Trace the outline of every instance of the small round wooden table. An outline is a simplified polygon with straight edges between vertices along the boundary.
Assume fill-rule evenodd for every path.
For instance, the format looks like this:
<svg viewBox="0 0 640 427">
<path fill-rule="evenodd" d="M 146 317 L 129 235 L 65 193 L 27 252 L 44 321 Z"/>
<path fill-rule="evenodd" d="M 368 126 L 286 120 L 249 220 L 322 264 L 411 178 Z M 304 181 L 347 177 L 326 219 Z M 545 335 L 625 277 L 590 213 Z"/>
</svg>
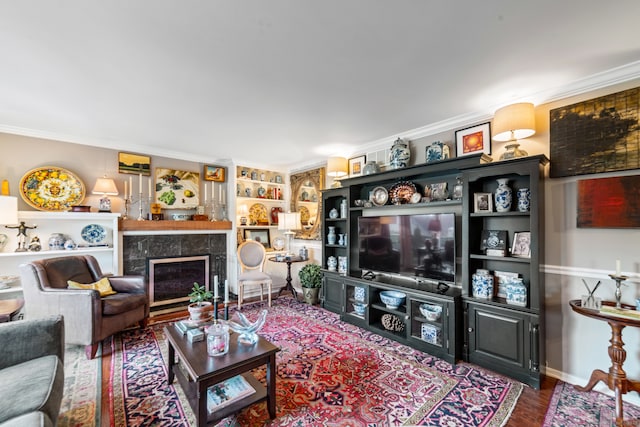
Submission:
<svg viewBox="0 0 640 427">
<path fill-rule="evenodd" d="M 601 311 L 597 309 L 582 307 L 580 300 L 573 300 L 569 302 L 572 310 L 582 315 L 607 322 L 611 328 L 612 332 L 610 341 L 611 345 L 608 348 L 608 353 L 612 363 L 608 373 L 598 369 L 594 370 L 587 385 L 583 387 L 575 386 L 578 391 L 591 391 L 599 381 L 603 381 L 615 393 L 616 417 L 616 422 L 619 426 L 623 424 L 623 408 L 622 395 L 632 391 L 640 392 L 640 381 L 636 381 L 628 379 L 626 373 L 623 369 L 623 364 L 626 358 L 626 353 L 622 339 L 622 331 L 625 326 L 640 327 L 640 312 L 634 310 L 635 307 L 623 304 L 621 308 L 629 310 L 629 314 L 635 317 L 629 317 Z M 608 307 L 615 308 L 616 302 L 603 301 L 603 306 Z"/>
<path fill-rule="evenodd" d="M 269 261 L 287 263 L 287 268 L 286 287 L 281 288 L 277 296 L 278 297 L 284 292 L 288 290 L 292 293 L 293 297 L 297 300 L 297 294 L 292 284 L 291 267 L 291 263 L 307 261 L 299 256 L 290 256 L 292 257 L 287 257 L 281 260 L 275 257 L 269 258 Z"/>
<path fill-rule="evenodd" d="M 5 300 L 0 300 L 0 323 L 8 322 L 21 310 L 24 305 L 24 299 L 7 299 Z"/>
</svg>

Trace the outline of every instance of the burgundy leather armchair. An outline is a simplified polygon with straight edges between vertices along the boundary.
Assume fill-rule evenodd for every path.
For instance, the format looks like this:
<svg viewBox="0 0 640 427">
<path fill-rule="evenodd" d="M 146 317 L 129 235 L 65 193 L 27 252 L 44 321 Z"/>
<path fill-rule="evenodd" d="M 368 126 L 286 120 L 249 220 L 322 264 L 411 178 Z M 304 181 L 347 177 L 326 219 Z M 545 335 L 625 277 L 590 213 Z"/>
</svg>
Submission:
<svg viewBox="0 0 640 427">
<path fill-rule="evenodd" d="M 70 280 L 84 284 L 94 283 L 104 277 L 99 265 L 94 257 L 86 255 L 79 255 L 37 260 L 20 266 L 21 279 L 25 303 L 25 315 L 26 319 L 46 317 L 59 314 L 64 316 L 65 324 L 65 343 L 84 345 L 87 358 L 92 359 L 96 354 L 100 341 L 138 322 L 141 328 L 146 326 L 149 313 L 148 283 L 143 276 L 107 276 L 115 294 L 102 297 L 96 289 L 69 289 L 66 281 Z"/>
</svg>

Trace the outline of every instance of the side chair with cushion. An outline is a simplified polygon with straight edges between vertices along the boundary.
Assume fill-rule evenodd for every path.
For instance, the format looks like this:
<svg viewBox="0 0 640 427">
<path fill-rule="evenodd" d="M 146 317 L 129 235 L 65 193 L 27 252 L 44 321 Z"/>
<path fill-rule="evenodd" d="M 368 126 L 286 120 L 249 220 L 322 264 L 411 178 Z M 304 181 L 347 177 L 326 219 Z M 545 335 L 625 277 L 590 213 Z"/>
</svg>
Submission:
<svg viewBox="0 0 640 427">
<path fill-rule="evenodd" d="M 266 254 L 265 248 L 260 242 L 249 240 L 244 242 L 238 247 L 237 254 L 239 263 L 241 267 L 241 272 L 238 278 L 238 309 L 241 309 L 241 305 L 243 301 L 244 289 L 245 286 L 260 285 L 261 290 L 260 299 L 263 302 L 264 285 L 267 285 L 268 291 L 268 305 L 271 306 L 272 278 L 266 273 L 263 270 Z"/>
<path fill-rule="evenodd" d="M 0 333 L 0 390 L 0 427 L 56 426 L 64 390 L 64 319 L 60 316 L 40 319 L 16 321 L 0 324 Z"/>
<path fill-rule="evenodd" d="M 21 279 L 25 303 L 25 318 L 36 318 L 59 314 L 63 315 L 67 326 L 66 343 L 84 345 L 87 358 L 92 359 L 95 355 L 100 342 L 111 335 L 137 323 L 142 327 L 146 326 L 149 313 L 148 283 L 143 276 L 106 276 L 102 274 L 99 264 L 94 257 L 86 255 L 79 255 L 38 260 L 20 266 Z"/>
</svg>

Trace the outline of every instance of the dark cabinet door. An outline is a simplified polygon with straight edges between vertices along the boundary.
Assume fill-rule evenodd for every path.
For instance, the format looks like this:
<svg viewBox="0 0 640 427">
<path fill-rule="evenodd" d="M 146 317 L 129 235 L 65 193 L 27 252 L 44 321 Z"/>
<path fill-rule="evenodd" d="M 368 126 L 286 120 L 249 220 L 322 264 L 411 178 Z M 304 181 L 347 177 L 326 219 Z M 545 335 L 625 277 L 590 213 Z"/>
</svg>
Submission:
<svg viewBox="0 0 640 427">
<path fill-rule="evenodd" d="M 323 277 L 323 307 L 335 313 L 341 314 L 343 305 L 343 279 L 340 275 L 329 272 L 324 272 Z"/>
<path fill-rule="evenodd" d="M 467 303 L 467 335 L 468 357 L 469 361 L 504 374 L 539 388 L 540 378 L 538 355 L 539 325 L 538 316 L 523 312 L 487 305 L 472 303 Z"/>
</svg>

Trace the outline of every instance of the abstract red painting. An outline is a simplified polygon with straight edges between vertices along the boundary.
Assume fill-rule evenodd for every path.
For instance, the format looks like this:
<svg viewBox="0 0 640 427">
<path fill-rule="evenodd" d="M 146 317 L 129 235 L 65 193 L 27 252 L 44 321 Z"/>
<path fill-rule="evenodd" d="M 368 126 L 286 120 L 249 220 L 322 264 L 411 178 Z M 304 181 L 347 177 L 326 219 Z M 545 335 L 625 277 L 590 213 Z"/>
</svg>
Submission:
<svg viewBox="0 0 640 427">
<path fill-rule="evenodd" d="M 640 228 L 640 175 L 626 176 L 583 180 L 578 180 L 577 228 Z"/>
</svg>

